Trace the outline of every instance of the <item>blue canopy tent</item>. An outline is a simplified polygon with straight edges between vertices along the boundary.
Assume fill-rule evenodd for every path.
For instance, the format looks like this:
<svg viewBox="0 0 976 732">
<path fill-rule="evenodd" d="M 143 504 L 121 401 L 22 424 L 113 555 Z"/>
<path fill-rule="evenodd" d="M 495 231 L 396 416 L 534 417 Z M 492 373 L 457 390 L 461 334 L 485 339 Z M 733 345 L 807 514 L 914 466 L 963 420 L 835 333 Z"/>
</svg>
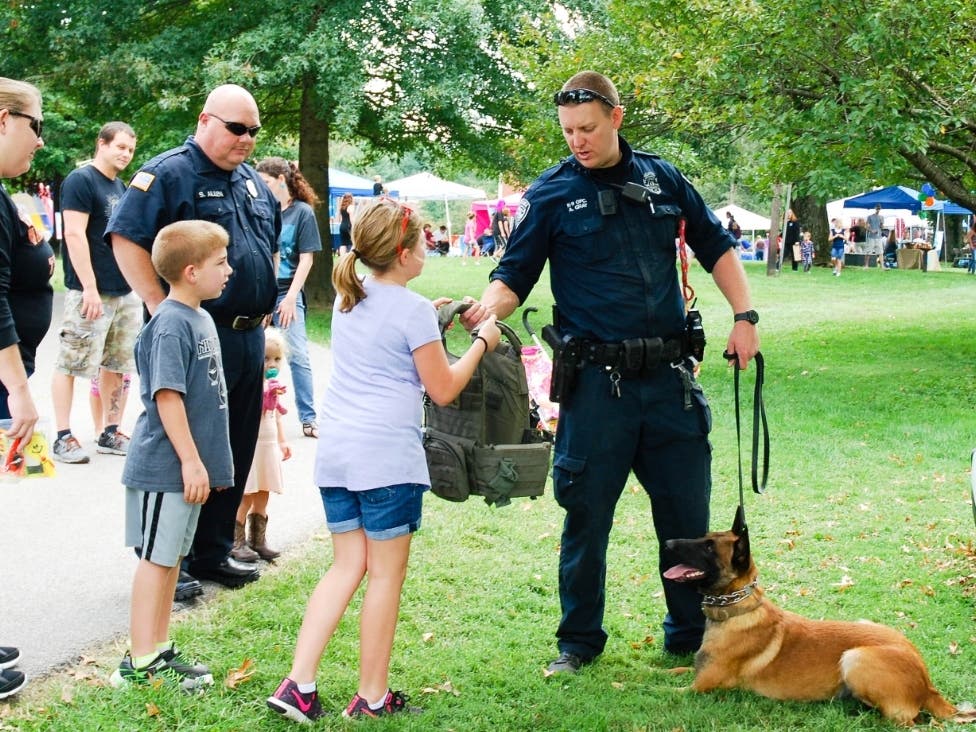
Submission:
<svg viewBox="0 0 976 732">
<path fill-rule="evenodd" d="M 919 192 L 913 189 L 904 186 L 896 185 L 867 192 L 844 201 L 844 208 L 872 209 L 879 205 L 884 209 L 904 209 L 916 214 L 922 209 L 922 203 L 918 200 Z"/>
<path fill-rule="evenodd" d="M 338 247 L 339 224 L 337 220 L 338 214 L 339 201 L 344 194 L 348 193 L 355 197 L 373 197 L 373 181 L 341 170 L 329 167 L 328 171 L 329 179 L 329 192 L 328 203 L 330 223 L 330 229 L 333 239 L 333 247 Z M 398 191 L 390 191 L 389 195 L 397 197 Z"/>
<path fill-rule="evenodd" d="M 940 201 L 936 200 L 935 204 L 931 207 L 923 205 L 921 210 L 931 210 L 938 211 L 945 215 L 972 215 L 973 212 L 949 200 Z"/>
</svg>

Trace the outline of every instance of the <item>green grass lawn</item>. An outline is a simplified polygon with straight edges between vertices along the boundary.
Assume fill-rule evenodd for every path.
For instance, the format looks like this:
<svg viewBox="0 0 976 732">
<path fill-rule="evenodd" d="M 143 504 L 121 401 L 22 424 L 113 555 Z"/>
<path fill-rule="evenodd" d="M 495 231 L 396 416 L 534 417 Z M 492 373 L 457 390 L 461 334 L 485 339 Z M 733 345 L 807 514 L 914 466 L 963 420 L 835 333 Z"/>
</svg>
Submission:
<svg viewBox="0 0 976 732">
<path fill-rule="evenodd" d="M 772 444 L 769 492 L 746 497 L 753 550 L 768 597 L 788 609 L 813 618 L 870 619 L 898 627 L 922 650 L 935 684 L 951 701 L 976 703 L 976 564 L 968 462 L 976 440 L 976 347 L 974 341 L 976 280 L 958 271 L 935 273 L 849 269 L 836 279 L 826 269 L 767 278 L 763 263 L 747 264 L 766 357 L 766 401 Z M 357 686 L 358 596 L 323 659 L 318 679 L 324 705 L 333 711 L 323 729 L 482 730 L 891 730 L 879 714 L 848 701 L 809 704 L 776 702 L 739 691 L 700 696 L 678 691 L 690 679 L 662 673 L 677 662 L 661 652 L 663 601 L 647 498 L 633 480 L 619 503 L 609 554 L 606 652 L 575 678 L 544 678 L 542 670 L 555 653 L 554 633 L 559 614 L 556 573 L 562 514 L 550 495 L 493 510 L 476 498 L 459 505 L 428 497 L 422 529 L 414 540 L 391 671 L 392 682 L 427 710 L 420 716 L 345 724 L 338 716 Z M 92 663 L 33 686 L 29 695 L 10 708 L 0 705 L 0 726 L 33 730 L 291 730 L 263 705 L 289 667 L 292 647 L 308 594 L 331 558 L 325 528 L 304 549 L 289 554 L 255 584 L 221 596 L 183 618 L 174 628 L 177 641 L 208 661 L 221 678 L 250 658 L 255 674 L 233 689 L 219 685 L 200 698 L 160 689 L 113 690 L 104 684 L 122 646 L 114 645 Z M 715 417 L 712 527 L 729 528 L 738 498 L 732 375 L 721 358 L 732 317 L 709 277 L 695 266 L 691 273 L 709 340 L 701 376 Z M 458 259 L 433 259 L 413 288 L 431 297 L 480 295 L 491 267 L 461 267 Z M 552 302 L 547 287 L 541 284 L 528 303 L 541 309 L 533 322 L 540 328 Z M 328 313 L 313 316 L 315 334 L 328 334 Z M 463 347 L 465 333 L 452 332 L 452 348 Z M 518 312 L 509 321 L 523 334 Z"/>
</svg>

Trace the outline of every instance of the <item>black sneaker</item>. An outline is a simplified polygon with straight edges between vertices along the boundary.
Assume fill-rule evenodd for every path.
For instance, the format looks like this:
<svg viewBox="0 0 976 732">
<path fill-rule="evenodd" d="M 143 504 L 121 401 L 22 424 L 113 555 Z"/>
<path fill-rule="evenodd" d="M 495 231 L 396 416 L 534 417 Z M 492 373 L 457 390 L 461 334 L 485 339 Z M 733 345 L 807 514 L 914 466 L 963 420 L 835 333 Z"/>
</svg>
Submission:
<svg viewBox="0 0 976 732">
<path fill-rule="evenodd" d="M 576 674 L 581 667 L 590 661 L 572 653 L 563 651 L 555 660 L 550 663 L 545 675 L 564 674 Z"/>
<path fill-rule="evenodd" d="M 167 666 L 183 676 L 196 679 L 202 684 L 213 685 L 213 677 L 209 668 L 205 665 L 195 660 L 187 659 L 176 647 L 171 645 L 170 648 L 160 652 L 159 657 L 165 661 Z"/>
<path fill-rule="evenodd" d="M 285 678 L 274 693 L 266 701 L 267 707 L 293 721 L 300 723 L 307 723 L 322 718 L 326 714 L 320 704 L 317 691 L 313 691 L 307 694 L 300 691 L 297 684 L 289 678 Z"/>
<path fill-rule="evenodd" d="M 127 455 L 128 446 L 130 442 L 130 437 L 117 430 L 114 433 L 108 433 L 103 431 L 97 440 L 96 447 L 97 452 L 103 454 L 111 454 L 123 456 Z"/>
<path fill-rule="evenodd" d="M 420 714 L 423 710 L 419 707 L 408 705 L 409 698 L 401 691 L 388 690 L 383 706 L 377 710 L 371 709 L 366 699 L 357 693 L 343 712 L 343 717 L 348 718 L 370 717 L 374 718 L 387 715 L 406 712 L 416 714 Z"/>
<path fill-rule="evenodd" d="M 0 647 L 0 670 L 10 668 L 17 665 L 21 657 L 20 651 L 16 648 L 12 647 Z"/>
<path fill-rule="evenodd" d="M 20 691 L 25 685 L 27 680 L 25 675 L 21 672 L 13 670 L 2 670 L 0 673 L 0 699 L 6 698 Z"/>
<path fill-rule="evenodd" d="M 109 680 L 111 685 L 116 688 L 124 687 L 130 684 L 142 684 L 149 685 L 161 682 L 167 684 L 175 684 L 185 691 L 190 692 L 201 690 L 204 686 L 209 685 L 206 681 L 183 674 L 168 665 L 161 655 L 156 657 L 146 668 L 135 668 L 130 655 L 126 654 L 119 666 L 113 673 Z"/>
</svg>

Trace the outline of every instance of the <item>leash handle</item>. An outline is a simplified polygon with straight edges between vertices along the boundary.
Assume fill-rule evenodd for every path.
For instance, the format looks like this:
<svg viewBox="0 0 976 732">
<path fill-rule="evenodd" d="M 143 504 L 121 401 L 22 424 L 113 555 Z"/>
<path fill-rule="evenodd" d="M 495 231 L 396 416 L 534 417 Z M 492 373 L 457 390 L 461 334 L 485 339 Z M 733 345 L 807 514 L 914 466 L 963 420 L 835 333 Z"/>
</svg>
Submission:
<svg viewBox="0 0 976 732">
<path fill-rule="evenodd" d="M 753 398 L 753 419 L 751 475 L 753 493 L 760 494 L 765 492 L 768 480 L 769 462 L 769 440 L 768 425 L 763 398 L 762 389 L 764 381 L 764 360 L 761 352 L 757 352 L 754 359 L 756 377 Z M 742 464 L 740 398 L 740 370 L 736 362 L 734 369 L 734 388 L 739 487 L 739 504 L 744 516 L 744 486 Z M 760 425 L 763 433 L 763 469 L 760 483 L 758 470 Z M 723 358 L 735 360 L 735 354 L 723 353 Z"/>
</svg>

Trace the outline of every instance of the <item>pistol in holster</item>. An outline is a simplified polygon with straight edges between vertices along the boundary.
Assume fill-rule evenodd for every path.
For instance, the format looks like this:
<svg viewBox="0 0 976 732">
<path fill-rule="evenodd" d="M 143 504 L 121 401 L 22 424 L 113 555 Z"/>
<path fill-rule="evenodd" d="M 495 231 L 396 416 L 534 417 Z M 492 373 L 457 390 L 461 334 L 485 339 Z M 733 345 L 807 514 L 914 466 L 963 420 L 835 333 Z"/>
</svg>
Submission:
<svg viewBox="0 0 976 732">
<path fill-rule="evenodd" d="M 553 349 L 553 368 L 551 380 L 549 397 L 551 401 L 556 403 L 565 402 L 572 392 L 576 377 L 576 373 L 581 364 L 581 344 L 578 338 L 570 336 L 561 336 L 556 328 L 551 325 L 545 325 L 542 330 L 543 339 Z"/>
</svg>

